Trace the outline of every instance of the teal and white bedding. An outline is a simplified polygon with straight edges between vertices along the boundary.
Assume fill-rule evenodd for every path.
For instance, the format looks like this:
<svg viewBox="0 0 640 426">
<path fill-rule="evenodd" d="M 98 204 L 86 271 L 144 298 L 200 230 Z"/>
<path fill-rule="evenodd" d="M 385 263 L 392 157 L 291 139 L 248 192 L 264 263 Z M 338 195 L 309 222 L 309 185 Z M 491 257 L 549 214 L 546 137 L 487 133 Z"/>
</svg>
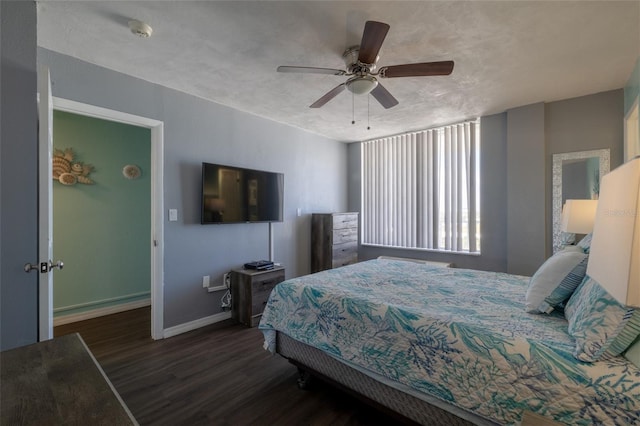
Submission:
<svg viewBox="0 0 640 426">
<path fill-rule="evenodd" d="M 539 315 L 525 313 L 525 295 L 529 278 L 501 273 L 434 267 L 417 263 L 378 259 L 289 280 L 277 285 L 271 294 L 259 327 L 265 335 L 265 344 L 274 352 L 276 331 L 280 331 L 301 342 L 325 351 L 336 358 L 376 373 L 477 415 L 501 424 L 518 424 L 525 409 L 563 423 L 579 425 L 603 424 L 622 425 L 640 424 L 640 369 L 622 357 L 591 363 L 580 362 L 572 355 L 575 343 L 567 331 L 567 322 L 561 314 Z"/>
</svg>

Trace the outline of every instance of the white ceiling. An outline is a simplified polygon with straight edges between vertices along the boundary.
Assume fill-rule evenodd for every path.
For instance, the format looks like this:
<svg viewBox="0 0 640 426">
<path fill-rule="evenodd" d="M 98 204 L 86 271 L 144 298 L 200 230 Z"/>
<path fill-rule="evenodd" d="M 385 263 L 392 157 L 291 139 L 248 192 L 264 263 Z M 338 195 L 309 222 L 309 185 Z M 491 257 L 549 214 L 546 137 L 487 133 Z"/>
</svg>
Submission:
<svg viewBox="0 0 640 426">
<path fill-rule="evenodd" d="M 341 141 L 364 140 L 473 118 L 536 102 L 564 99 L 624 87 L 640 52 L 639 1 L 471 1 L 408 2 L 392 1 L 256 1 L 198 1 L 49 1 L 38 1 L 38 42 L 39 46 L 241 110 Z M 367 130 L 367 96 L 354 98 L 347 90 L 318 110 L 307 107 L 331 89 L 346 80 L 344 76 L 276 73 L 277 65 L 298 65 L 345 69 L 341 56 L 346 47 L 359 44 L 366 20 L 386 21 L 391 27 L 380 53 L 379 66 L 454 59 L 456 67 L 450 76 L 384 79 L 382 83 L 401 103 L 386 111 L 371 97 L 370 108 L 370 130 Z M 131 19 L 143 20 L 153 27 L 153 37 L 144 40 L 131 34 L 126 23 Z M 356 125 L 352 125 L 352 100 L 355 104 Z"/>
</svg>

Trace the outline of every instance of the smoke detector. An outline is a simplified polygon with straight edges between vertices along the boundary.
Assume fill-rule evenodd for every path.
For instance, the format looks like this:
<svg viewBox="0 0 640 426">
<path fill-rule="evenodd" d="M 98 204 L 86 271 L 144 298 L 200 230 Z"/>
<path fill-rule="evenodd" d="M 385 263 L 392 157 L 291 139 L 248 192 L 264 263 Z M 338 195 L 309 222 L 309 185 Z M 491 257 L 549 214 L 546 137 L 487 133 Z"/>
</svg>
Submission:
<svg viewBox="0 0 640 426">
<path fill-rule="evenodd" d="M 151 26 L 141 21 L 135 20 L 130 20 L 128 23 L 130 29 L 132 33 L 142 38 L 149 38 L 154 30 L 151 27 Z"/>
</svg>

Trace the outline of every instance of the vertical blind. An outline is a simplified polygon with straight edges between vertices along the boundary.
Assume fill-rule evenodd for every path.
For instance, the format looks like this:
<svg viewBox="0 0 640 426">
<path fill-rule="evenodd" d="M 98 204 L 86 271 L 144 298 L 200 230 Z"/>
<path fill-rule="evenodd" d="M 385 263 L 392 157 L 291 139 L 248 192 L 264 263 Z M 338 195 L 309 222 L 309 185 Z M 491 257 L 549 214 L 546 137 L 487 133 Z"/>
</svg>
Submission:
<svg viewBox="0 0 640 426">
<path fill-rule="evenodd" d="M 479 180 L 479 123 L 478 120 L 364 142 L 362 148 L 362 244 L 478 253 L 480 249 Z"/>
</svg>

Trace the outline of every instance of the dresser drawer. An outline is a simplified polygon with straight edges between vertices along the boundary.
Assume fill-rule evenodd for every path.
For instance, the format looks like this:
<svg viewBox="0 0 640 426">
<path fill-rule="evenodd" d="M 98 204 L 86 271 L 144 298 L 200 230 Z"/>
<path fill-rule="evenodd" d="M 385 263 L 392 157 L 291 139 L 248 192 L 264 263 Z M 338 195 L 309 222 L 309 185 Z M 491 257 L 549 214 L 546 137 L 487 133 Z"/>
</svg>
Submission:
<svg viewBox="0 0 640 426">
<path fill-rule="evenodd" d="M 352 242 L 357 242 L 357 227 L 353 227 L 351 228 L 337 229 L 332 232 L 333 244 L 340 244 Z"/>
<path fill-rule="evenodd" d="M 333 230 L 339 229 L 350 228 L 357 228 L 358 224 L 358 214 L 334 214 L 333 217 Z"/>
<path fill-rule="evenodd" d="M 351 252 L 347 253 L 343 253 L 341 256 L 332 258 L 332 268 L 336 268 L 352 264 L 357 263 L 358 259 L 357 252 Z"/>
<path fill-rule="evenodd" d="M 332 261 L 332 268 L 343 266 L 357 262 L 357 242 L 352 242 L 350 243 L 346 243 L 333 246 Z"/>
</svg>

